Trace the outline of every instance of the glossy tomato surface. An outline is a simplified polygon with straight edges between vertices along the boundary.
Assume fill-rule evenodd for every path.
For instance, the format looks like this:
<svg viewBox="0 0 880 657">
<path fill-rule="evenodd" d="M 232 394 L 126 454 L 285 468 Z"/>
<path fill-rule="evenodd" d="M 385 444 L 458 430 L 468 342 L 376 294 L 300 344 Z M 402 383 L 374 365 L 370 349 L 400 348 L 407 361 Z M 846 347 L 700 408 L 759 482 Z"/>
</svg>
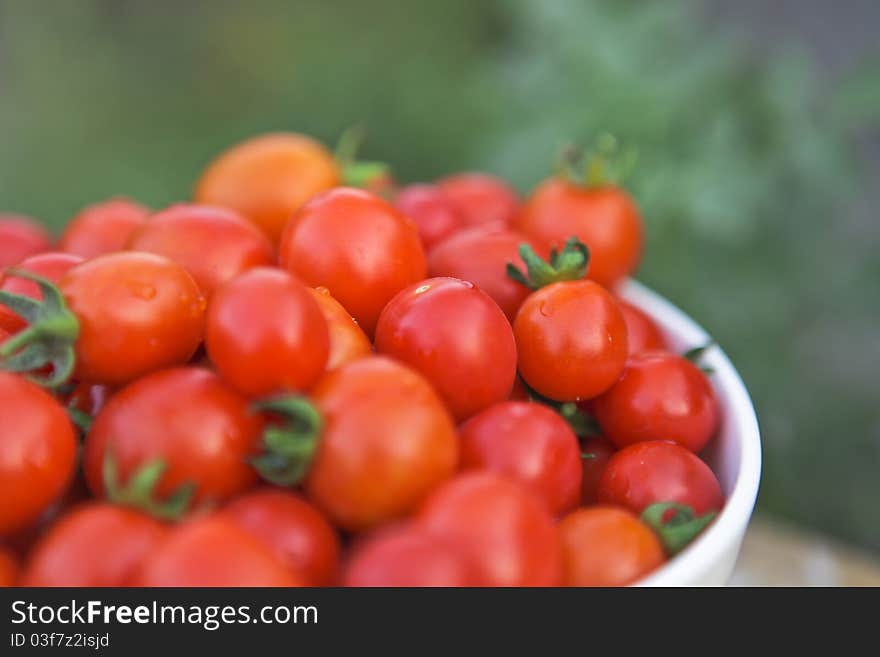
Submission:
<svg viewBox="0 0 880 657">
<path fill-rule="evenodd" d="M 458 208 L 463 215 L 465 221 L 468 225 L 496 222 L 510 223 L 519 208 L 520 200 L 516 191 L 504 181 L 492 175 L 478 172 L 465 172 L 446 177 L 438 181 L 437 185 L 443 192 Z"/>
<path fill-rule="evenodd" d="M 51 249 L 51 237 L 46 229 L 34 219 L 21 215 L 4 213 L 0 213 L 0 269 L 17 264 L 26 258 Z"/>
<path fill-rule="evenodd" d="M 628 340 L 628 350 L 631 357 L 644 351 L 669 349 L 669 345 L 662 331 L 655 321 L 646 313 L 636 306 L 618 297 L 617 302 L 626 323 Z"/>
<path fill-rule="evenodd" d="M 516 345 L 510 324 L 496 303 L 487 295 L 469 282 L 451 278 L 432 278 L 409 286 L 396 295 L 383 310 L 376 329 L 375 347 L 378 352 L 404 362 L 418 371 L 433 385 L 458 421 L 466 419 L 484 408 L 509 396 L 516 376 Z"/>
<path fill-rule="evenodd" d="M 425 278 L 427 269 L 424 252 L 414 223 L 381 198 L 363 190 L 348 188 L 338 188 L 312 199 L 287 224 L 278 249 L 281 265 L 311 287 L 323 286 L 355 317 L 365 332 L 372 337 L 381 310 L 394 295 L 406 286 Z"/>
<path fill-rule="evenodd" d="M 413 184 L 400 189 L 394 200 L 395 207 L 415 222 L 424 248 L 427 252 L 435 245 L 460 229 L 465 225 L 464 217 L 455 204 L 439 187 L 433 185 L 419 184 Z"/>
<path fill-rule="evenodd" d="M 33 273 L 55 283 L 70 269 L 84 260 L 80 256 L 58 252 L 45 252 L 27 258 L 15 265 L 15 269 Z M 0 274 L 0 290 L 41 300 L 42 295 L 36 282 L 16 276 L 8 271 Z M 11 334 L 16 332 L 25 327 L 27 321 L 4 305 L 0 304 L 0 328 Z"/>
<path fill-rule="evenodd" d="M 63 251 L 88 259 L 101 255 L 123 250 L 126 246 L 131 236 L 147 219 L 151 212 L 149 208 L 127 198 L 117 197 L 86 207 L 70 220 L 60 238 L 58 248 Z"/>
<path fill-rule="evenodd" d="M 317 303 L 327 323 L 330 341 L 330 349 L 326 367 L 329 370 L 372 353 L 372 344 L 357 322 L 339 302 L 334 298 L 326 288 L 308 288 L 310 293 Z"/>
</svg>

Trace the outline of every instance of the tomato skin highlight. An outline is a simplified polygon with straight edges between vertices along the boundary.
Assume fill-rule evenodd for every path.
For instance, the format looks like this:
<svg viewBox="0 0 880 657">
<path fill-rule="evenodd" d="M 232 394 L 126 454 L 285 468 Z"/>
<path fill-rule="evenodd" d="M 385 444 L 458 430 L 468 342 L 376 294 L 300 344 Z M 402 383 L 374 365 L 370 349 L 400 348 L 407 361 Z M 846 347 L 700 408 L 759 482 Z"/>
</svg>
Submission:
<svg viewBox="0 0 880 657">
<path fill-rule="evenodd" d="M 328 372 L 313 390 L 313 398 L 324 417 L 325 427 L 313 464 L 305 482 L 305 492 L 338 526 L 351 531 L 365 530 L 407 514 L 418 505 L 427 494 L 453 474 L 458 462 L 458 440 L 451 417 L 430 384 L 418 373 L 390 359 L 373 356 L 357 360 Z"/>
<path fill-rule="evenodd" d="M 552 284 L 533 293 L 522 305 L 514 323 L 514 330 L 519 357 L 520 374 L 528 385 L 543 396 L 559 401 L 579 401 L 595 397 L 613 385 L 623 371 L 627 356 L 627 338 L 625 321 L 611 294 L 592 280 L 580 280 Z"/>
<path fill-rule="evenodd" d="M 551 516 L 540 501 L 520 485 L 500 475 L 489 472 L 464 473 L 438 489 L 426 500 L 417 514 L 415 522 L 419 528 L 441 538 L 462 551 L 473 564 L 477 586 L 558 586 L 561 578 L 561 562 L 555 525 Z"/>
<path fill-rule="evenodd" d="M 277 243 L 286 223 L 295 212 L 312 197 L 339 184 L 340 173 L 332 154 L 321 144 L 312 138 L 294 133 L 270 133 L 253 137 L 237 144 L 222 153 L 208 165 L 196 185 L 194 199 L 196 203 L 231 208 L 249 219 L 263 231 L 273 244 Z"/>
<path fill-rule="evenodd" d="M 330 351 L 330 335 L 324 316 L 308 289 L 287 272 L 279 269 L 261 267 L 245 272 L 219 289 L 210 303 L 207 316 L 205 343 L 208 354 L 220 374 L 229 385 L 246 396 L 257 397 L 287 391 L 302 391 L 312 386 L 324 371 Z"/>
<path fill-rule="evenodd" d="M 708 377 L 695 365 L 683 357 L 668 352 L 650 351 L 637 355 L 630 359 L 619 381 L 602 395 L 594 400 L 594 413 L 606 436 L 619 447 L 650 440 L 671 440 L 697 454 L 704 448 L 717 430 L 719 421 L 718 403 Z"/>
<path fill-rule="evenodd" d="M 553 515 L 563 513 L 578 505 L 581 494 L 581 458 L 578 440 L 566 422 L 554 411 L 544 405 L 525 402 L 503 402 L 489 407 L 473 417 L 460 427 L 462 456 L 461 463 L 463 469 L 486 469 L 509 477 L 523 484 L 545 503 Z"/>
<path fill-rule="evenodd" d="M 162 255 L 182 265 L 192 276 L 205 296 L 209 298 L 218 287 L 243 272 L 258 266 L 274 265 L 274 253 L 272 245 L 261 231 L 241 215 L 227 208 L 180 203 L 171 206 L 155 214 L 133 234 L 127 243 L 129 249 Z"/>
<path fill-rule="evenodd" d="M 309 586 L 328 586 L 335 583 L 340 565 L 340 542 L 337 533 L 320 512 L 297 494 L 279 489 L 262 489 L 235 498 L 220 514 L 269 547 L 276 556 L 292 570 L 300 574 Z"/>
<path fill-rule="evenodd" d="M 622 313 L 627 327 L 628 347 L 629 356 L 633 356 L 645 351 L 669 349 L 669 345 L 661 329 L 649 315 L 636 306 L 620 298 L 616 300 Z"/>
<path fill-rule="evenodd" d="M 192 482 L 198 486 L 192 503 L 221 502 L 249 488 L 258 478 L 248 461 L 259 447 L 263 425 L 262 419 L 250 411 L 248 401 L 233 391 L 214 373 L 203 369 L 182 367 L 165 370 L 148 375 L 130 384 L 113 395 L 98 414 L 84 443 L 83 467 L 89 488 L 96 497 L 104 496 L 103 470 L 104 460 L 109 452 L 117 464 L 120 481 L 124 484 L 136 469 L 156 459 L 163 459 L 167 467 L 154 493 L 162 500 L 181 485 Z"/>
<path fill-rule="evenodd" d="M 17 264 L 15 268 L 34 273 L 55 283 L 70 269 L 84 261 L 80 256 L 58 252 L 45 252 L 27 258 Z M 42 295 L 37 284 L 33 281 L 12 275 L 8 273 L 0 273 L 0 290 L 30 297 L 41 301 Z M 0 327 L 10 334 L 14 334 L 26 326 L 26 321 L 0 302 Z"/>
<path fill-rule="evenodd" d="M 176 528 L 141 565 L 133 578 L 132 585 L 146 587 L 292 587 L 305 585 L 303 578 L 285 566 L 265 545 L 229 520 L 216 516 L 190 520 Z"/>
<path fill-rule="evenodd" d="M 642 221 L 637 206 L 624 190 L 612 185 L 588 187 L 559 178 L 552 178 L 543 182 L 535 189 L 511 224 L 535 241 L 545 251 L 555 245 L 560 248 L 570 236 L 576 236 L 589 247 L 590 259 L 587 277 L 609 288 L 636 270 L 641 257 L 644 239 Z"/>
<path fill-rule="evenodd" d="M 432 278 L 412 285 L 399 292 L 382 311 L 376 330 L 375 347 L 378 353 L 393 357 L 413 367 L 432 383 L 458 422 L 463 420 L 496 402 L 505 400 L 511 392 L 516 374 L 516 346 L 511 327 L 497 304 L 471 283 L 451 278 Z"/>
<path fill-rule="evenodd" d="M 397 209 L 415 222 L 423 245 L 427 252 L 434 246 L 460 229 L 464 226 L 464 219 L 457 207 L 439 188 L 433 185 L 419 184 L 413 184 L 405 187 L 400 190 L 394 200 L 394 204 Z"/>
<path fill-rule="evenodd" d="M 85 207 L 70 220 L 60 238 L 58 248 L 62 251 L 90 259 L 98 256 L 123 250 L 134 232 L 145 223 L 152 210 L 147 207 L 124 197 L 117 197 Z"/>
<path fill-rule="evenodd" d="M 428 266 L 430 277 L 448 276 L 472 282 L 494 300 L 512 323 L 522 303 L 530 294 L 531 290 L 507 276 L 506 265 L 510 263 L 524 270 L 525 265 L 518 252 L 519 246 L 529 240 L 516 231 L 497 225 L 481 225 L 460 231 L 436 245 L 429 253 Z"/>
<path fill-rule="evenodd" d="M 345 586 L 354 587 L 455 587 L 472 586 L 474 582 L 468 561 L 452 547 L 436 537 L 409 526 L 379 531 L 356 548 L 348 563 L 344 580 Z"/>
<path fill-rule="evenodd" d="M 7 536 L 32 524 L 57 500 L 62 496 L 73 476 L 76 464 L 77 440 L 64 409 L 54 398 L 38 386 L 17 375 L 0 371 L 0 498 L 0 536 Z"/>
<path fill-rule="evenodd" d="M 79 320 L 80 332 L 76 345 L 76 378 L 94 383 L 120 385 L 155 370 L 187 362 L 202 340 L 206 302 L 195 282 L 183 267 L 164 257 L 152 254 L 132 252 L 120 252 L 96 257 L 70 269 L 57 284 L 70 308 Z"/>
<path fill-rule="evenodd" d="M 74 509 L 55 522 L 32 550 L 23 570 L 22 585 L 56 587 L 90 587 L 127 586 L 135 570 L 171 531 L 169 527 L 138 511 L 100 502 L 91 502 Z"/>
<path fill-rule="evenodd" d="M 582 471 L 581 504 L 587 506 L 596 504 L 598 500 L 598 488 L 600 479 L 616 449 L 609 441 L 603 438 L 583 440 L 581 447 L 581 453 L 585 455 L 590 454 L 590 458 L 582 457 Z"/>
<path fill-rule="evenodd" d="M 329 370 L 372 353 L 372 344 L 357 322 L 339 302 L 331 296 L 325 287 L 307 288 L 323 314 L 328 326 L 330 342 L 330 349 L 326 369 Z"/>
<path fill-rule="evenodd" d="M 437 186 L 458 208 L 466 224 L 471 225 L 496 222 L 510 223 L 520 207 L 520 200 L 516 191 L 500 178 L 480 172 L 464 172 L 445 177 L 437 182 Z"/>
<path fill-rule="evenodd" d="M 648 506 L 656 502 L 674 502 L 690 506 L 696 515 L 720 510 L 724 503 L 723 495 L 718 481 L 711 469 L 693 453 L 670 441 L 651 441 L 637 443 L 623 449 L 612 456 L 599 481 L 598 498 L 599 503 L 621 506 L 639 514 Z"/>
<path fill-rule="evenodd" d="M 665 555 L 660 541 L 651 529 L 630 512 L 614 507 L 595 507 L 587 509 L 578 509 L 567 516 L 560 522 L 558 527 L 564 567 L 564 582 L 565 586 L 590 587 L 626 586 L 647 575 L 665 562 Z"/>
<path fill-rule="evenodd" d="M 281 239 L 279 254 L 281 265 L 311 287 L 324 286 L 355 318 L 368 336 L 372 336 L 381 310 L 392 297 L 403 288 L 425 278 L 427 269 L 424 252 L 414 223 L 381 198 L 362 190 L 347 188 L 338 188 L 320 195 L 310 201 L 288 222 Z"/>
<path fill-rule="evenodd" d="M 51 237 L 46 229 L 37 221 L 22 215 L 6 213 L 0 213 L 0 269 L 15 265 L 27 258 L 51 249 Z"/>
</svg>

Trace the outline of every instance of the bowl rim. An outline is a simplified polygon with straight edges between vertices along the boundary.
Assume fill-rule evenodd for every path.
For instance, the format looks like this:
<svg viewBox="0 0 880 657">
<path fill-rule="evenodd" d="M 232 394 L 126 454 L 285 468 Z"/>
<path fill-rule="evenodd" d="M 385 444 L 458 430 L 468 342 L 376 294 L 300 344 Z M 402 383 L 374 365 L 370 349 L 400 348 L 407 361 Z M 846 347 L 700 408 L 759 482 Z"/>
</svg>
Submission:
<svg viewBox="0 0 880 657">
<path fill-rule="evenodd" d="M 734 409 L 733 419 L 739 439 L 740 463 L 731 493 L 727 497 L 724 508 L 709 528 L 684 550 L 653 573 L 635 583 L 636 586 L 671 586 L 692 585 L 703 575 L 725 561 L 725 553 L 737 552 L 754 508 L 759 488 L 762 463 L 760 431 L 753 403 L 741 377 L 721 347 L 717 345 L 706 354 L 706 363 L 714 369 L 715 385 L 723 385 L 729 401 L 729 406 Z M 618 292 L 620 296 L 642 309 L 658 322 L 664 330 L 694 345 L 708 342 L 710 335 L 684 312 L 660 295 L 635 280 L 627 280 Z"/>
</svg>

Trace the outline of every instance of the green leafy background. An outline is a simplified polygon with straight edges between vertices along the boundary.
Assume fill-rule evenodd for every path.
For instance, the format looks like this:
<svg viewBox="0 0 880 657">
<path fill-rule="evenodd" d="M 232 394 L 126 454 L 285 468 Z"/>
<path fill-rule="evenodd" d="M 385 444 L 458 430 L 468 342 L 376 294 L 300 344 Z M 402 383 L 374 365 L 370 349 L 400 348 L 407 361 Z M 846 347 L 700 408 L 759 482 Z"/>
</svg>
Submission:
<svg viewBox="0 0 880 657">
<path fill-rule="evenodd" d="M 640 163 L 630 182 L 648 223 L 649 245 L 639 277 L 695 316 L 723 345 L 740 369 L 755 399 L 764 435 L 765 468 L 759 508 L 880 550 L 880 339 L 880 229 L 871 202 L 876 174 L 862 157 L 880 128 L 880 65 L 860 60 L 830 85 L 821 79 L 806 40 L 780 43 L 769 52 L 757 52 L 734 23 L 708 22 L 701 3 L 679 1 L 507 1 L 431 0 L 204 2 L 89 0 L 70 2 L 0 1 L 0 207 L 39 216 L 57 230 L 80 206 L 116 194 L 127 194 L 158 207 L 187 197 L 198 172 L 215 153 L 240 138 L 271 129 L 298 129 L 332 143 L 346 126 L 363 121 L 371 132 L 365 155 L 391 162 L 403 180 L 425 180 L 456 169 L 483 168 L 504 175 L 525 192 L 546 173 L 557 148 L 567 139 L 586 140 L 607 129 L 639 149 Z"/>
</svg>

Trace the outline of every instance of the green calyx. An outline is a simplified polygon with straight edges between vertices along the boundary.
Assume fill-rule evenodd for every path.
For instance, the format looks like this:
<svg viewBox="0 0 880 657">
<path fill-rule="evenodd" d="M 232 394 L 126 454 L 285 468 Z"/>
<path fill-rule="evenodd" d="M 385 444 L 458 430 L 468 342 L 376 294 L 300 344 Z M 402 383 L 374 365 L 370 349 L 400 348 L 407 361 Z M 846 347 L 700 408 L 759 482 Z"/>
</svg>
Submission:
<svg viewBox="0 0 880 657">
<path fill-rule="evenodd" d="M 251 463 L 264 480 L 279 486 L 291 487 L 300 483 L 304 478 L 312 463 L 318 447 L 323 426 L 323 418 L 313 404 L 304 397 L 296 395 L 286 395 L 257 402 L 254 405 L 255 410 L 272 414 L 280 419 L 280 423 L 270 423 L 263 433 L 263 452 L 252 459 Z"/>
<path fill-rule="evenodd" d="M 680 552 L 701 533 L 704 528 L 710 524 L 717 514 L 713 511 L 697 517 L 690 506 L 672 502 L 659 502 L 650 505 L 644 509 L 641 515 L 642 521 L 653 529 L 660 539 L 667 553 L 672 556 Z"/>
<path fill-rule="evenodd" d="M 708 376 L 714 374 L 714 370 L 710 367 L 703 365 L 701 361 L 708 350 L 715 346 L 715 341 L 711 339 L 703 345 L 692 348 L 686 351 L 682 355 L 682 357 L 697 366 L 702 372 Z"/>
<path fill-rule="evenodd" d="M 383 162 L 369 161 L 361 161 L 357 159 L 357 153 L 362 145 L 366 138 L 366 130 L 361 126 L 354 126 L 344 131 L 339 140 L 335 152 L 335 158 L 341 170 L 342 183 L 347 186 L 365 188 L 379 180 L 391 178 L 391 168 Z"/>
<path fill-rule="evenodd" d="M 553 247 L 548 262 L 538 256 L 529 244 L 523 242 L 519 247 L 519 254 L 526 266 L 525 272 L 512 263 L 507 263 L 507 276 L 513 280 L 531 289 L 536 290 L 556 282 L 578 280 L 585 277 L 589 262 L 589 251 L 587 246 L 576 237 L 572 236 L 566 242 L 561 252 Z"/>
<path fill-rule="evenodd" d="M 13 372 L 28 373 L 28 378 L 44 387 L 55 388 L 66 382 L 73 373 L 75 362 L 74 344 L 79 336 L 79 323 L 75 315 L 71 312 L 58 288 L 46 279 L 27 271 L 13 269 L 6 272 L 10 276 L 23 278 L 36 282 L 42 295 L 42 300 L 36 300 L 26 296 L 0 290 L 0 303 L 24 318 L 29 323 L 27 327 L 9 338 L 0 346 L 0 369 Z M 32 373 L 48 365 L 52 365 L 52 371 L 47 377 Z"/>
<path fill-rule="evenodd" d="M 598 187 L 606 185 L 621 185 L 633 170 L 637 160 L 637 151 L 631 147 L 620 147 L 617 139 L 609 133 L 602 133 L 597 138 L 593 147 L 586 151 L 570 144 L 561 149 L 557 164 L 557 174 L 575 184 L 587 187 Z"/>
<path fill-rule="evenodd" d="M 586 412 L 574 402 L 559 402 L 540 395 L 524 381 L 521 381 L 531 401 L 548 406 L 562 417 L 578 438 L 596 438 L 602 436 L 601 429 L 596 419 Z M 595 458 L 594 454 L 581 453 L 582 458 Z"/>
<path fill-rule="evenodd" d="M 196 491 L 196 485 L 192 482 L 181 485 L 164 500 L 157 500 L 155 490 L 167 468 L 167 464 L 162 459 L 156 459 L 145 464 L 135 471 L 123 485 L 119 480 L 118 468 L 114 458 L 108 452 L 104 459 L 102 472 L 105 494 L 108 500 L 119 505 L 134 508 L 160 520 L 171 521 L 180 519 L 189 506 Z"/>
</svg>

